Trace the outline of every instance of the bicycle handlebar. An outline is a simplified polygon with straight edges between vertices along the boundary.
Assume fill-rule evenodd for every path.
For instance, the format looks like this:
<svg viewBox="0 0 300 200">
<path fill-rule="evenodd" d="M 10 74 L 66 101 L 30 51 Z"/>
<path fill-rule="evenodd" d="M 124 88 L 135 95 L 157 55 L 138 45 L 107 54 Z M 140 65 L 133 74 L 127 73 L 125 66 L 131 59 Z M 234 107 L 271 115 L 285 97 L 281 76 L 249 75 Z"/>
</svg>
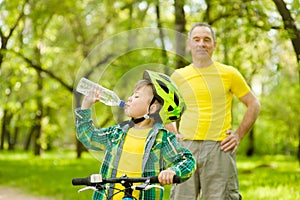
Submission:
<svg viewBox="0 0 300 200">
<path fill-rule="evenodd" d="M 137 178 L 122 177 L 118 178 L 103 178 L 102 179 L 101 174 L 93 174 L 89 176 L 84 178 L 74 178 L 72 179 L 72 183 L 73 185 L 77 185 L 96 186 L 97 184 L 114 183 L 121 183 L 125 181 L 127 182 L 134 183 L 139 183 L 143 182 L 150 181 L 149 184 L 154 183 L 159 183 L 158 176 L 143 177 Z M 181 181 L 180 176 L 175 175 L 173 178 L 173 183 L 180 183 Z"/>
</svg>

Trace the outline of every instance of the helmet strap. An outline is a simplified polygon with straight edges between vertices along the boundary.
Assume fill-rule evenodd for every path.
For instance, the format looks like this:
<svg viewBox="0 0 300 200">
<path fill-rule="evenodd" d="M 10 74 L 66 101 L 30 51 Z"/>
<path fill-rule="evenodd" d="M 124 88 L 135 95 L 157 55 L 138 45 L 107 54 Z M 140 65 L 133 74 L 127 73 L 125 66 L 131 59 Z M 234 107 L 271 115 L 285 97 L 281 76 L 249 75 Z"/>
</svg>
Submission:
<svg viewBox="0 0 300 200">
<path fill-rule="evenodd" d="M 157 110 L 153 113 L 149 114 L 151 113 L 147 114 L 150 115 L 148 116 L 154 118 L 154 121 L 160 123 L 162 123 L 162 121 L 159 114 L 160 109 Z M 159 100 L 154 96 L 151 101 L 149 107 L 149 111 L 150 113 L 150 108 L 154 103 L 156 100 Z"/>
<path fill-rule="evenodd" d="M 154 102 L 155 102 L 156 98 L 154 95 L 149 105 L 149 111 L 151 106 Z"/>
<path fill-rule="evenodd" d="M 149 118 L 149 114 L 145 114 L 143 117 L 135 119 L 130 119 L 135 123 L 133 124 L 137 124 L 143 121 L 144 121 L 144 120 Z"/>
</svg>

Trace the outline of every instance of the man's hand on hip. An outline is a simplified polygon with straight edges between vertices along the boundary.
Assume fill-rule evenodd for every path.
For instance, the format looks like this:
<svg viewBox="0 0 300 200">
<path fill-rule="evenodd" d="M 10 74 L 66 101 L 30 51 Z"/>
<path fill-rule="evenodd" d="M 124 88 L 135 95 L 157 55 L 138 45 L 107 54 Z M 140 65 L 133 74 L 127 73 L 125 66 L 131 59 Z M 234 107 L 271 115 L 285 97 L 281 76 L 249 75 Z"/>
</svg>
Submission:
<svg viewBox="0 0 300 200">
<path fill-rule="evenodd" d="M 232 150 L 231 154 L 232 153 L 233 154 L 236 152 L 241 139 L 240 140 L 240 136 L 238 134 L 231 130 L 228 130 L 226 133 L 230 136 L 226 137 L 222 142 L 221 140 L 221 150 L 225 151 L 226 152 Z"/>
</svg>

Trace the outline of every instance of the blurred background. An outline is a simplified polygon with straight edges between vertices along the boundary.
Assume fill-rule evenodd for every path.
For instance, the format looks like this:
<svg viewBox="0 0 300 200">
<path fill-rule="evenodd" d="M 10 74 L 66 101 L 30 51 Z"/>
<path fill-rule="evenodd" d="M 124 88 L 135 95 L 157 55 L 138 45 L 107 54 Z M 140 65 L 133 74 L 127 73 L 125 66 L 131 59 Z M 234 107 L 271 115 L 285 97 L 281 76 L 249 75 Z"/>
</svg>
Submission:
<svg viewBox="0 0 300 200">
<path fill-rule="evenodd" d="M 76 193 L 77 188 L 72 187 L 71 182 L 72 177 L 83 176 L 98 172 L 101 159 L 87 151 L 75 138 L 74 109 L 80 106 L 82 96 L 74 91 L 79 80 L 83 76 L 117 92 L 120 97 L 126 100 L 130 93 L 136 78 L 140 78 L 141 69 L 164 69 L 166 73 L 191 63 L 190 55 L 185 46 L 186 34 L 194 23 L 202 21 L 209 24 L 215 29 L 218 43 L 213 59 L 238 68 L 261 101 L 262 111 L 255 125 L 241 144 L 238 150 L 238 165 L 240 172 L 241 191 L 246 199 L 300 199 L 299 187 L 300 133 L 300 17 L 300 0 L 149 0 L 145 1 L 123 0 L 76 0 L 72 1 L 50 0 L 0 0 L 0 75 L 0 185 L 19 188 L 34 195 L 51 196 L 57 199 L 89 199 L 90 193 L 83 197 Z M 123 118 L 120 110 L 99 104 L 95 105 L 97 126 L 104 127 L 114 124 Z M 244 106 L 235 100 L 233 128 L 237 125 L 242 117 Z"/>
</svg>

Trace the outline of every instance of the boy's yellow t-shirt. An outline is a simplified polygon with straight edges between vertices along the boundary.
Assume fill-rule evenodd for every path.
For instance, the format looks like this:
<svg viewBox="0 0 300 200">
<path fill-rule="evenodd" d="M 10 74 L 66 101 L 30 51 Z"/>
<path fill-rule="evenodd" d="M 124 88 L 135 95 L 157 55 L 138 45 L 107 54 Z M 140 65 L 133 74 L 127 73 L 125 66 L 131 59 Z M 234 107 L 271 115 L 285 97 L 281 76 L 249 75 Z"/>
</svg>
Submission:
<svg viewBox="0 0 300 200">
<path fill-rule="evenodd" d="M 145 143 L 147 136 L 150 131 L 150 129 L 139 129 L 131 128 L 128 132 L 125 139 L 122 152 L 119 163 L 116 177 L 120 177 L 125 174 L 129 177 L 133 178 L 134 177 L 141 177 L 142 175 L 142 161 L 144 153 Z M 123 198 L 124 194 L 125 193 L 121 192 L 115 195 L 114 194 L 113 200 L 118 200 Z M 138 199 L 139 195 L 139 191 L 135 190 L 133 192 L 133 196 Z M 115 188 L 119 188 L 118 189 L 122 190 L 125 188 L 120 184 L 115 184 Z M 115 189 L 114 192 L 115 193 L 119 191 Z M 141 183 L 136 183 L 139 184 Z"/>
</svg>

